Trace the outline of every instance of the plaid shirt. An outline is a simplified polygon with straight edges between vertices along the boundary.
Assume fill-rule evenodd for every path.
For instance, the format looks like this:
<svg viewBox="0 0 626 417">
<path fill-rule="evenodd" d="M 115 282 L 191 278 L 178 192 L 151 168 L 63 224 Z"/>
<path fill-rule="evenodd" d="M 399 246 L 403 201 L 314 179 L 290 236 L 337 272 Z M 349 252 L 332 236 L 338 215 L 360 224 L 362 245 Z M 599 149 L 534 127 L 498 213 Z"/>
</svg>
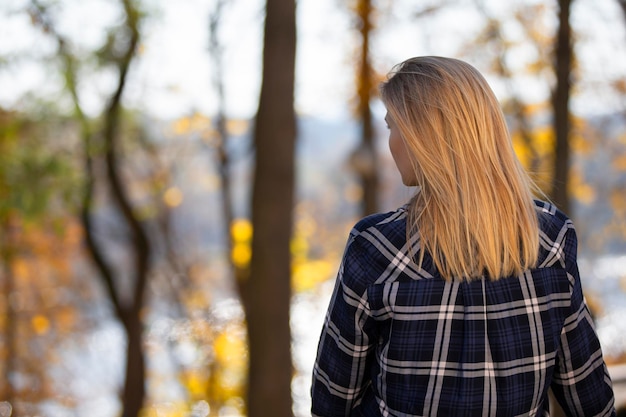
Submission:
<svg viewBox="0 0 626 417">
<path fill-rule="evenodd" d="M 426 255 L 421 269 L 410 260 L 405 236 L 406 207 L 384 214 L 372 215 L 358 222 L 350 234 L 321 336 L 313 374 L 312 414 L 320 416 L 549 416 L 548 388 L 552 390 L 566 413 L 573 416 L 615 416 L 613 391 L 592 321 L 583 297 L 576 260 L 577 240 L 572 221 L 548 203 L 536 202 L 541 224 L 539 266 L 518 276 L 497 280 L 445 281 L 435 271 L 431 259 Z M 417 236 L 411 244 L 419 248 Z"/>
</svg>

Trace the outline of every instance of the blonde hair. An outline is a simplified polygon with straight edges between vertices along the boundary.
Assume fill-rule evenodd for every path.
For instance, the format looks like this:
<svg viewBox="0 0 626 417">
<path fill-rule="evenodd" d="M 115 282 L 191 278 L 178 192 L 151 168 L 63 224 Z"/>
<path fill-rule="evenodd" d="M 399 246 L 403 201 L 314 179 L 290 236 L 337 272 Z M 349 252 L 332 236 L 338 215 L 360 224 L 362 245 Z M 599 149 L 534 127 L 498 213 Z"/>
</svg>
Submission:
<svg viewBox="0 0 626 417">
<path fill-rule="evenodd" d="M 472 279 L 486 276 L 493 280 L 521 273 L 537 264 L 539 244 L 539 231 L 532 191 L 534 185 L 516 157 L 500 104 L 483 76 L 472 66 L 456 59 L 437 57 L 418 57 L 409 59 L 394 68 L 389 79 L 381 87 L 382 100 L 405 142 L 420 189 L 409 204 L 407 224 L 407 237 L 419 232 L 422 248 L 418 262 L 423 263 L 425 250 L 432 256 L 435 266 L 444 278 Z"/>
</svg>

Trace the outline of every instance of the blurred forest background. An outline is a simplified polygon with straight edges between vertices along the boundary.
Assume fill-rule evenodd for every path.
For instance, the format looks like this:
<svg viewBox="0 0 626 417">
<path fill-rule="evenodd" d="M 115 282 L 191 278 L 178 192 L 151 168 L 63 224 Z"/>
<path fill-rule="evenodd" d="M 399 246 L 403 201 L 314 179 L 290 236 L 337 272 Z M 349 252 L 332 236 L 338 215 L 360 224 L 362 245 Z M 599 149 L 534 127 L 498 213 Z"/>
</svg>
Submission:
<svg viewBox="0 0 626 417">
<path fill-rule="evenodd" d="M 0 10 L 0 416 L 143 416 L 308 416 L 310 376 L 321 325 L 345 240 L 352 224 L 364 214 L 396 208 L 412 195 L 403 187 L 388 152 L 377 87 L 394 64 L 415 55 L 447 55 L 467 60 L 486 75 L 505 108 L 518 154 L 545 192 L 574 219 L 580 237 L 580 269 L 608 362 L 618 368 L 626 359 L 626 50 L 626 0 L 298 0 L 237 0 L 2 0 Z"/>
</svg>

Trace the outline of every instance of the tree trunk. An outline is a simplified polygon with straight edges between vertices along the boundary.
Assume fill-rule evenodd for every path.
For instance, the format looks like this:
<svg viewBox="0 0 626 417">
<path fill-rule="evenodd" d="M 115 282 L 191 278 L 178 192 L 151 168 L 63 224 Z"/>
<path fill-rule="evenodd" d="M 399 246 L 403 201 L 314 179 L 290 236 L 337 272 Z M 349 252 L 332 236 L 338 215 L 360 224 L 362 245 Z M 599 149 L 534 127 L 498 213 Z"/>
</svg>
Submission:
<svg viewBox="0 0 626 417">
<path fill-rule="evenodd" d="M 14 306 L 11 299 L 15 290 L 15 277 L 13 271 L 12 264 L 13 260 L 15 227 L 12 223 L 10 217 L 2 223 L 2 259 L 3 269 L 2 273 L 3 283 L 3 293 L 5 310 L 4 329 L 4 336 L 5 352 L 3 368 L 5 377 L 3 382 L 0 386 L 1 401 L 6 401 L 12 409 L 12 415 L 18 417 L 21 413 L 17 406 L 15 391 L 11 380 L 11 376 L 18 371 L 17 367 L 19 360 L 17 353 L 18 351 L 17 341 L 18 333 L 18 318 Z"/>
<path fill-rule="evenodd" d="M 570 128 L 569 101 L 571 86 L 572 51 L 571 30 L 569 19 L 570 13 L 571 0 L 559 0 L 559 24 L 555 52 L 555 63 L 556 85 L 553 95 L 552 103 L 553 107 L 553 127 L 555 134 L 554 172 L 551 196 L 554 202 L 560 209 L 569 214 L 571 209 L 568 188 L 568 183 L 570 163 L 570 151 L 569 136 Z"/>
<path fill-rule="evenodd" d="M 248 265 L 244 266 L 234 263 L 231 255 L 234 244 L 231 232 L 232 225 L 234 221 L 235 215 L 232 199 L 233 192 L 230 172 L 231 166 L 231 159 L 226 144 L 229 139 L 229 135 L 227 127 L 226 104 L 226 97 L 224 81 L 223 46 L 219 40 L 219 27 L 227 0 L 218 0 L 209 18 L 209 49 L 212 66 L 213 84 L 217 94 L 216 104 L 217 108 L 214 127 L 218 142 L 216 146 L 218 175 L 220 179 L 221 208 L 225 230 L 226 251 L 228 255 L 229 265 L 236 288 L 241 294 L 244 281 L 249 274 Z"/>
<path fill-rule="evenodd" d="M 129 33 L 118 55 L 110 59 L 118 71 L 116 88 L 108 99 L 103 116 L 102 127 L 98 132 L 93 132 L 78 99 L 76 57 L 72 55 L 67 42 L 57 31 L 47 15 L 46 8 L 33 0 L 31 16 L 46 32 L 57 38 L 58 54 L 64 64 L 66 85 L 74 103 L 75 116 L 80 123 L 84 149 L 85 181 L 80 210 L 81 221 L 84 229 L 87 252 L 95 267 L 113 306 L 116 317 L 124 327 L 127 340 L 127 356 L 124 386 L 122 396 L 122 417 L 139 417 L 145 397 L 145 363 L 142 340 L 141 310 L 143 306 L 149 275 L 149 264 L 152 250 L 141 220 L 133 209 L 128 186 L 122 178 L 118 158 L 119 147 L 118 139 L 121 129 L 122 98 L 126 85 L 128 71 L 137 51 L 140 39 L 139 22 L 141 16 L 133 0 L 119 0 L 125 12 L 124 29 Z M 114 277 L 116 272 L 115 267 L 106 257 L 103 248 L 98 244 L 92 215 L 95 183 L 99 180 L 104 182 L 111 192 L 113 210 L 117 211 L 129 233 L 128 250 L 133 254 L 132 269 L 134 292 L 129 302 L 125 302 L 117 292 Z M 97 177 L 95 168 L 96 148 L 94 142 L 97 137 L 102 141 L 106 171 L 103 177 Z"/>
<path fill-rule="evenodd" d="M 256 159 L 252 197 L 252 222 L 253 226 L 252 253 L 250 276 L 245 285 L 243 297 L 246 314 L 249 348 L 249 366 L 247 404 L 249 417 L 292 417 L 291 385 L 292 371 L 289 313 L 291 297 L 290 274 L 290 242 L 292 230 L 294 191 L 294 160 L 296 129 L 295 113 L 293 108 L 294 90 L 296 38 L 295 0 L 267 0 L 263 60 L 263 74 L 259 105 L 254 132 Z"/>
<path fill-rule="evenodd" d="M 370 36 L 373 26 L 371 22 L 372 8 L 371 0 L 358 0 L 357 7 L 357 15 L 361 40 L 360 60 L 357 79 L 358 87 L 358 111 L 361 124 L 361 142 L 357 151 L 361 162 L 355 166 L 360 179 L 363 192 L 362 207 L 362 215 L 368 215 L 374 213 L 378 210 L 378 189 L 377 154 L 374 141 L 375 138 L 370 104 L 373 90 L 373 71 L 371 65 L 369 52 Z"/>
<path fill-rule="evenodd" d="M 138 314 L 129 314 L 123 321 L 124 326 L 127 338 L 127 348 L 125 377 L 122 397 L 123 405 L 123 417 L 135 417 L 139 416 L 142 409 L 145 396 L 145 362 L 142 343 L 143 337 L 142 324 Z"/>
<path fill-rule="evenodd" d="M 571 87 L 572 50 L 571 29 L 569 18 L 570 14 L 571 0 L 559 0 L 559 23 L 555 51 L 555 62 L 556 86 L 552 96 L 553 114 L 553 128 L 555 136 L 554 169 L 551 197 L 554 203 L 564 212 L 570 214 L 570 202 L 568 189 L 570 161 L 570 151 L 569 136 L 570 128 L 569 99 Z M 551 415 L 555 417 L 561 417 L 565 414 L 550 390 Z"/>
</svg>

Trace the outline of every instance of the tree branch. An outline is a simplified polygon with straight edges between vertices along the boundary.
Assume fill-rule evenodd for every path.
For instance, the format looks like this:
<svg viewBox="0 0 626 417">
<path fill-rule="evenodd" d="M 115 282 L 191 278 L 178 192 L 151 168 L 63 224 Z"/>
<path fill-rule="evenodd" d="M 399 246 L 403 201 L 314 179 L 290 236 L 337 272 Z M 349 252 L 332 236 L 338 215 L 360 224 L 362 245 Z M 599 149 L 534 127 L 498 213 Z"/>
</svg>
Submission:
<svg viewBox="0 0 626 417">
<path fill-rule="evenodd" d="M 66 40 L 54 27 L 52 23 L 48 18 L 46 9 L 37 0 L 31 0 L 31 7 L 29 11 L 32 21 L 48 34 L 56 39 L 58 48 L 58 55 L 61 59 L 64 67 L 66 85 L 73 101 L 74 112 L 80 123 L 83 145 L 85 172 L 85 181 L 80 210 L 80 218 L 85 234 L 85 242 L 88 253 L 99 272 L 117 316 L 122 317 L 123 309 L 113 281 L 113 269 L 107 261 L 103 251 L 99 246 L 95 237 L 95 230 L 91 214 L 91 208 L 93 204 L 93 192 L 95 182 L 93 150 L 93 133 L 89 122 L 82 108 L 78 95 L 77 88 L 75 62 L 72 55 L 68 49 Z"/>
<path fill-rule="evenodd" d="M 147 280 L 150 247 L 146 233 L 133 211 L 130 200 L 122 183 L 119 172 L 120 171 L 117 156 L 117 136 L 120 122 L 121 100 L 126 83 L 129 68 L 139 42 L 138 19 L 137 12 L 133 7 L 130 0 L 122 0 L 127 16 L 126 28 L 130 30 L 130 38 L 126 49 L 118 62 L 118 78 L 117 87 L 110 99 L 105 110 L 103 138 L 105 143 L 105 160 L 107 171 L 107 179 L 111 188 L 113 199 L 130 229 L 135 253 L 135 260 L 134 271 L 135 285 L 132 305 L 131 309 L 136 313 L 142 307 L 142 300 Z"/>
</svg>

